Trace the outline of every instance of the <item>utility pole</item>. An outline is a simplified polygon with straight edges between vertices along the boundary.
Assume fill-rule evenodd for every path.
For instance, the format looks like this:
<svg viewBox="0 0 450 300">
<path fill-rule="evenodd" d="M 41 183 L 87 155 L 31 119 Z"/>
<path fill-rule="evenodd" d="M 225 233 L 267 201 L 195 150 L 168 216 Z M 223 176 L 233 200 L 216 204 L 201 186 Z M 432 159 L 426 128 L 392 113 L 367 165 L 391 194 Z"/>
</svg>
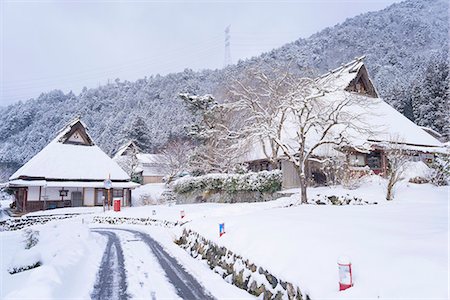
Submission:
<svg viewBox="0 0 450 300">
<path fill-rule="evenodd" d="M 228 25 L 225 29 L 225 51 L 224 64 L 224 68 L 232 63 L 231 59 L 230 44 L 231 37 L 230 33 L 230 29 L 231 25 Z"/>
</svg>

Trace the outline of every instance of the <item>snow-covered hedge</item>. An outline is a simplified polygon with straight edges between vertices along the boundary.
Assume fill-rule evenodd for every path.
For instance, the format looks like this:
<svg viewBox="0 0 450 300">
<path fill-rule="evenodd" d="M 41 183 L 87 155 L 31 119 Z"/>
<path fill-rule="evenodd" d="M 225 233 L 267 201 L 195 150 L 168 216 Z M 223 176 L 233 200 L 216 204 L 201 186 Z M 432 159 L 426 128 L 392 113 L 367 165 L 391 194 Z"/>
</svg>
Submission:
<svg viewBox="0 0 450 300">
<path fill-rule="evenodd" d="M 269 193 L 275 192 L 281 189 L 282 179 L 282 174 L 280 170 L 276 170 L 272 171 L 253 172 L 244 174 L 209 174 L 197 177 L 187 176 L 180 178 L 173 183 L 173 190 L 177 193 L 181 194 L 198 190 L 207 191 L 224 191 L 230 193 L 245 191 L 255 191 Z"/>
<path fill-rule="evenodd" d="M 340 206 L 349 205 L 368 205 L 377 204 L 377 202 L 372 202 L 364 200 L 361 198 L 354 196 L 350 196 L 349 194 L 345 195 L 326 195 L 316 194 L 318 195 L 312 197 L 308 200 L 308 204 L 325 205 L 336 205 Z"/>
</svg>

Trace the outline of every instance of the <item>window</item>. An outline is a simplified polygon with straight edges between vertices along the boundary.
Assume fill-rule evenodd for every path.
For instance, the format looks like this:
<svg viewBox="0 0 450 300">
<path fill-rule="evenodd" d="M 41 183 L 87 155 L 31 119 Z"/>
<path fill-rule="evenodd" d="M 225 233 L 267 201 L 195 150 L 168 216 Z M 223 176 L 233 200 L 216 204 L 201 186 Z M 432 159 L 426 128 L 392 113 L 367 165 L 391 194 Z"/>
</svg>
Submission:
<svg viewBox="0 0 450 300">
<path fill-rule="evenodd" d="M 371 153 L 367 155 L 367 165 L 373 170 L 381 169 L 381 153 L 379 152 L 371 152 Z"/>
<path fill-rule="evenodd" d="M 113 197 L 116 198 L 123 197 L 123 190 L 121 189 L 113 189 Z"/>
<path fill-rule="evenodd" d="M 351 166 L 364 166 L 366 165 L 365 160 L 365 155 L 363 154 L 350 154 L 349 157 L 349 162 Z"/>
</svg>

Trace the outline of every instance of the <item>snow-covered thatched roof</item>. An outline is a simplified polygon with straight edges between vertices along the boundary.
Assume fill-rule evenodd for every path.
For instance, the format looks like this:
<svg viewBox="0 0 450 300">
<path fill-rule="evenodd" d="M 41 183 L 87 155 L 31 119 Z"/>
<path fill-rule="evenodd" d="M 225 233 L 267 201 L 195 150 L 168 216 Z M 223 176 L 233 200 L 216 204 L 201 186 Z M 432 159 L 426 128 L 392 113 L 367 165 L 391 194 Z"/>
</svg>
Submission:
<svg viewBox="0 0 450 300">
<path fill-rule="evenodd" d="M 363 59 L 364 60 L 365 56 L 361 56 L 356 58 L 348 63 L 343 65 L 320 76 L 316 78 L 316 82 L 321 89 L 326 92 L 331 92 L 347 90 L 348 91 L 352 91 L 351 86 L 358 84 L 362 84 L 366 88 L 368 96 L 379 97 L 365 67 Z"/>
<path fill-rule="evenodd" d="M 372 83 L 363 62 L 364 57 L 360 57 L 348 63 L 317 78 L 316 82 L 323 93 L 319 100 L 331 104 L 353 97 L 358 100 L 344 109 L 345 113 L 358 117 L 351 121 L 359 127 L 371 128 L 370 130 L 356 131 L 348 128 L 345 133 L 352 146 L 366 150 L 372 146 L 394 142 L 412 150 L 427 152 L 447 152 L 442 143 L 381 99 Z M 282 130 L 282 140 L 294 154 L 298 151 L 299 145 L 296 137 L 298 128 L 293 117 L 287 117 Z M 259 160 L 266 158 L 261 142 L 257 141 L 253 144 L 244 158 L 245 161 Z M 313 153 L 318 156 L 334 156 L 339 155 L 334 146 L 329 144 L 318 147 Z M 314 145 L 317 133 L 309 132 L 307 141 Z M 266 140 L 266 151 L 271 151 Z M 307 149 L 312 145 L 306 145 Z M 277 156 L 283 156 L 281 152 Z"/>
<path fill-rule="evenodd" d="M 85 126 L 78 117 L 66 125 L 49 144 L 12 175 L 9 180 L 21 179 L 64 180 L 86 180 L 91 181 L 95 180 L 102 181 L 109 177 L 113 181 L 126 181 L 130 180 L 129 176 L 105 153 L 94 143 Z"/>
<path fill-rule="evenodd" d="M 135 150 L 137 154 L 139 151 L 139 150 L 136 144 L 131 140 L 129 141 L 120 147 L 114 155 L 113 158 L 114 161 L 122 156 L 126 155 L 127 151 Z"/>
<path fill-rule="evenodd" d="M 167 175 L 167 167 L 165 163 L 165 159 L 164 155 L 160 154 L 138 154 L 137 156 L 143 171 L 143 176 L 162 176 Z"/>
<path fill-rule="evenodd" d="M 146 153 L 140 153 L 139 149 L 133 141 L 130 141 L 121 146 L 112 159 L 122 166 L 130 163 L 129 158 L 132 153 L 135 154 L 138 162 L 138 166 L 136 167 L 135 172 L 142 172 L 142 176 L 163 176 L 167 173 L 164 155 L 160 154 Z"/>
</svg>

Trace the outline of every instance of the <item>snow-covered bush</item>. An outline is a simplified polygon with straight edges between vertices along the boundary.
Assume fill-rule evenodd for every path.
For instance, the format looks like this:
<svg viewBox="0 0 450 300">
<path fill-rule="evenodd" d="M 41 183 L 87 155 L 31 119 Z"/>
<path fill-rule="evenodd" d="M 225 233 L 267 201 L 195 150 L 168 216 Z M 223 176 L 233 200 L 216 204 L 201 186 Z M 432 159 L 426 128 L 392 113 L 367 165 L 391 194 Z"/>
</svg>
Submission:
<svg viewBox="0 0 450 300">
<path fill-rule="evenodd" d="M 333 157 L 331 157 L 323 162 L 321 165 L 320 169 L 326 177 L 327 182 L 325 183 L 328 185 L 336 185 L 340 183 L 343 176 L 343 174 L 345 170 L 345 160 Z"/>
<path fill-rule="evenodd" d="M 5 201 L 9 200 L 12 201 L 14 200 L 14 196 L 12 195 L 12 191 L 7 189 L 1 189 L 0 187 L 0 201 Z"/>
<path fill-rule="evenodd" d="M 35 251 L 35 249 L 30 249 L 24 250 L 19 251 L 9 264 L 8 271 L 11 274 L 22 272 L 28 270 L 38 267 L 42 265 L 42 259 L 39 251 Z"/>
<path fill-rule="evenodd" d="M 414 161 L 410 161 L 405 163 L 404 169 L 402 177 L 406 180 L 411 183 L 420 184 L 427 183 L 430 181 L 431 177 L 433 174 L 433 170 L 424 163 L 425 162 L 420 161 L 412 162 Z"/>
<path fill-rule="evenodd" d="M 433 172 L 430 177 L 430 180 L 433 184 L 438 185 L 446 185 L 450 184 L 450 155 L 440 155 L 436 156 L 435 160 L 432 165 Z"/>
<path fill-rule="evenodd" d="M 364 166 L 366 167 L 360 167 L 351 169 L 347 167 L 342 173 L 342 178 L 339 180 L 344 188 L 351 190 L 358 189 L 361 185 L 363 176 L 364 177 L 370 175 L 373 173 L 368 166 Z"/>
<path fill-rule="evenodd" d="M 142 194 L 144 195 L 140 195 L 139 200 L 140 205 L 154 205 L 159 204 L 157 200 L 153 198 L 151 194 Z"/>
<path fill-rule="evenodd" d="M 318 194 L 316 195 L 311 197 L 311 199 L 308 199 L 308 204 L 323 205 L 335 205 L 339 206 L 348 205 L 364 205 L 377 204 L 377 202 L 372 202 L 366 201 L 361 198 L 347 194 L 345 195 L 328 195 Z"/>
<path fill-rule="evenodd" d="M 39 241 L 39 231 L 34 230 L 30 229 L 25 229 L 23 233 L 24 239 L 25 249 L 29 249 L 35 246 Z"/>
<path fill-rule="evenodd" d="M 172 203 L 176 202 L 176 197 L 174 193 L 171 189 L 167 189 L 163 191 L 160 197 L 160 201 L 163 203 Z"/>
<path fill-rule="evenodd" d="M 270 171 L 252 172 L 244 174 L 209 174 L 196 177 L 186 176 L 175 181 L 173 185 L 173 190 L 177 193 L 181 194 L 193 191 L 224 191 L 229 193 L 233 193 L 241 191 L 254 191 L 272 193 L 281 189 L 282 178 L 282 174 L 280 170 Z"/>
<path fill-rule="evenodd" d="M 159 183 L 151 183 L 149 184 L 143 185 L 135 189 L 132 194 L 132 206 L 138 206 L 158 204 L 162 202 L 160 200 L 161 195 L 165 189 L 165 184 Z"/>
</svg>

